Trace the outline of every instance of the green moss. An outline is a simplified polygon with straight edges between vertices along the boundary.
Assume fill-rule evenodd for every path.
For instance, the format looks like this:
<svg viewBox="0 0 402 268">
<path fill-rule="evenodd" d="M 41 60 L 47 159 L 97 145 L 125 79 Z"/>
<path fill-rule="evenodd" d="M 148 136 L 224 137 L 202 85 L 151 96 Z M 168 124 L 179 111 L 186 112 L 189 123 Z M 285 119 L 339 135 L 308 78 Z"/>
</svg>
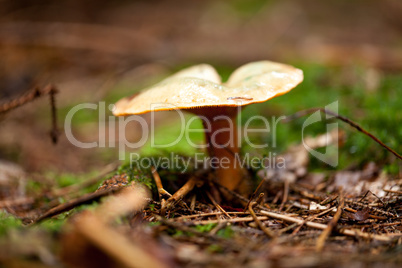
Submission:
<svg viewBox="0 0 402 268">
<path fill-rule="evenodd" d="M 35 228 L 41 229 L 49 232 L 56 233 L 60 231 L 65 222 L 65 216 L 61 215 L 54 219 L 49 219 L 42 222 L 37 226 Z"/>
<path fill-rule="evenodd" d="M 221 253 L 225 250 L 222 247 L 222 246 L 215 244 L 210 244 L 212 245 L 208 246 L 207 250 L 211 253 Z"/>
<path fill-rule="evenodd" d="M 235 1 L 230 1 L 229 3 L 237 13 L 237 16 L 249 18 L 256 15 L 261 9 L 272 1 L 264 0 L 250 0 L 246 1 L 240 0 L 233 0 Z"/>
<path fill-rule="evenodd" d="M 73 215 L 82 211 L 86 210 L 93 211 L 99 206 L 99 202 L 92 202 L 91 204 L 87 204 L 81 205 L 70 210 L 62 213 L 49 219 L 47 219 L 33 226 L 36 229 L 42 230 L 53 233 L 58 233 L 62 228 L 66 222 L 67 219 Z"/>
<path fill-rule="evenodd" d="M 233 237 L 234 235 L 234 231 L 230 228 L 232 227 L 228 226 L 222 229 L 217 232 L 217 235 L 223 238 L 229 239 Z"/>
<path fill-rule="evenodd" d="M 383 171 L 387 173 L 392 175 L 396 175 L 399 174 L 400 170 L 400 165 L 399 167 L 398 163 L 393 163 L 386 165 L 383 167 Z"/>
<path fill-rule="evenodd" d="M 148 226 L 152 227 L 156 226 L 160 226 L 162 224 L 159 222 L 150 222 L 149 221 Z"/>
<path fill-rule="evenodd" d="M 94 172 L 90 172 L 83 174 L 63 173 L 47 172 L 44 176 L 49 179 L 44 182 L 39 182 L 32 180 L 27 180 L 27 190 L 33 192 L 39 192 L 51 188 L 62 188 L 83 183 L 88 180 L 95 177 L 97 175 L 97 171 L 92 171 Z M 79 194 L 83 194 L 92 192 L 97 189 L 98 185 L 94 184 L 79 190 Z"/>
<path fill-rule="evenodd" d="M 167 231 L 168 234 L 174 237 L 189 237 L 194 236 L 194 234 L 190 232 L 186 232 L 176 229 L 172 228 L 168 228 Z"/>
<path fill-rule="evenodd" d="M 0 237 L 4 236 L 5 235 L 11 230 L 18 229 L 22 227 L 22 223 L 20 219 L 18 219 L 11 215 L 5 212 L 1 211 L 0 212 Z"/>
<path fill-rule="evenodd" d="M 65 187 L 73 185 L 77 183 L 82 180 L 82 179 L 77 176 L 78 175 L 70 174 L 63 174 L 57 177 L 57 182 L 59 187 Z"/>
<path fill-rule="evenodd" d="M 197 231 L 202 232 L 209 232 L 214 228 L 215 228 L 217 224 L 214 224 L 210 223 L 212 224 L 198 225 L 197 225 L 194 227 Z"/>
<path fill-rule="evenodd" d="M 118 168 L 117 174 L 121 175 L 125 175 L 124 174 L 128 176 L 128 181 L 130 182 L 134 181 L 142 184 L 146 186 L 151 190 L 156 188 L 155 187 L 154 182 L 150 175 L 150 170 L 145 170 L 133 168 L 130 165 L 130 163 L 125 163 Z"/>
<path fill-rule="evenodd" d="M 26 189 L 29 192 L 36 193 L 40 191 L 42 189 L 43 185 L 39 182 L 31 180 L 27 180 Z"/>
</svg>

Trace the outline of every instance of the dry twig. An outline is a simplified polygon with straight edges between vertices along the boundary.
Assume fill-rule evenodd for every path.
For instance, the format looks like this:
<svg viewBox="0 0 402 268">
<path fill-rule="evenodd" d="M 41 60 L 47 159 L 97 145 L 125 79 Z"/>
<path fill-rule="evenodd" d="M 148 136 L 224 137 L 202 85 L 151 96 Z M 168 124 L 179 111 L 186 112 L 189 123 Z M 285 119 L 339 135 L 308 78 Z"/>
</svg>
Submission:
<svg viewBox="0 0 402 268">
<path fill-rule="evenodd" d="M 254 199 L 257 194 L 259 190 L 262 186 L 266 180 L 265 176 L 260 182 L 259 184 L 249 199 L 249 200 L 246 206 L 245 206 L 243 211 L 246 211 L 248 209 L 250 202 Z"/>
<path fill-rule="evenodd" d="M 219 205 L 208 191 L 206 193 L 208 197 L 216 208 L 222 212 L 226 217 L 230 219 L 231 218 L 229 214 Z"/>
<path fill-rule="evenodd" d="M 364 134 L 379 144 L 384 148 L 396 156 L 397 158 L 402 159 L 402 156 L 392 149 L 385 144 L 372 134 L 370 133 L 359 125 L 351 120 L 332 111 L 324 108 L 311 108 L 309 109 L 303 110 L 296 113 L 292 115 L 288 116 L 284 119 L 284 122 L 288 122 L 295 119 L 315 112 L 320 111 L 324 113 L 335 117 L 348 124 Z"/>
<path fill-rule="evenodd" d="M 32 101 L 40 97 L 45 95 L 49 95 L 50 99 L 52 119 L 52 129 L 50 133 L 51 138 L 53 143 L 56 144 L 59 136 L 59 131 L 57 125 L 57 117 L 55 101 L 55 96 L 58 92 L 58 89 L 53 85 L 50 84 L 41 89 L 37 86 L 30 90 L 26 93 L 19 97 L 7 102 L 0 105 L 0 114 L 4 114 L 23 105 Z"/>
<path fill-rule="evenodd" d="M 162 208 L 162 211 L 167 210 L 171 208 L 178 202 L 183 199 L 184 195 L 185 196 L 194 188 L 196 184 L 198 179 L 197 178 L 193 176 L 177 191 L 168 199 Z"/>
<path fill-rule="evenodd" d="M 220 215 L 225 214 L 222 212 L 212 212 L 210 213 L 206 213 L 190 215 L 187 215 L 175 218 L 175 220 L 182 220 L 201 217 L 206 217 Z M 230 215 L 230 214 L 235 215 L 249 215 L 249 213 L 247 212 L 225 212 Z"/>
<path fill-rule="evenodd" d="M 355 229 L 339 229 L 338 232 L 343 234 L 349 236 L 355 237 L 356 236 L 368 239 L 374 239 L 380 241 L 386 242 L 390 242 L 392 237 L 385 235 L 371 234 L 363 232 L 359 230 Z M 289 216 L 267 211 L 261 211 L 261 214 L 277 219 L 280 219 L 285 221 L 297 223 L 301 224 L 305 221 L 304 220 L 292 217 Z M 328 227 L 324 224 L 307 221 L 305 225 L 312 228 L 324 230 Z M 397 234 L 397 236 L 402 236 L 402 234 Z"/>
<path fill-rule="evenodd" d="M 249 204 L 249 208 L 248 208 L 251 215 L 257 225 L 267 236 L 271 238 L 275 238 L 276 236 L 271 230 L 263 225 L 256 215 L 253 209 L 253 206 L 258 204 L 255 202 L 253 202 Z"/>
<path fill-rule="evenodd" d="M 289 192 L 289 181 L 287 180 L 285 180 L 284 184 L 284 188 L 282 201 L 280 207 L 279 206 L 279 211 L 282 211 L 283 207 L 287 201 Z"/>
<path fill-rule="evenodd" d="M 101 180 L 105 178 L 105 176 L 106 176 L 112 172 L 116 171 L 119 165 L 119 163 L 114 163 L 107 165 L 100 173 L 100 174 L 95 177 L 89 179 L 84 181 L 85 182 L 80 183 L 54 190 L 52 193 L 52 198 L 54 198 L 68 195 L 72 193 L 76 193 L 81 189 L 88 187 L 97 183 Z"/>
<path fill-rule="evenodd" d="M 225 219 L 215 220 L 208 220 L 198 221 L 188 222 L 189 224 L 196 225 L 202 225 L 220 223 L 232 223 L 249 222 L 254 221 L 254 218 L 252 217 L 242 217 L 240 218 Z M 257 219 L 261 221 L 263 220 L 267 220 L 269 218 L 265 216 L 257 216 Z"/>
<path fill-rule="evenodd" d="M 151 167 L 151 171 L 156 185 L 157 187 L 159 198 L 161 202 L 162 200 L 162 196 L 164 195 L 166 195 L 170 197 L 173 196 L 163 188 L 163 185 L 160 177 L 157 171 L 154 167 Z"/>
<path fill-rule="evenodd" d="M 341 192 L 340 202 L 339 207 L 338 205 L 337 211 L 332 219 L 327 226 L 327 228 L 322 232 L 317 241 L 316 247 L 316 251 L 319 252 L 321 252 L 324 247 L 325 242 L 327 238 L 335 227 L 336 227 L 337 223 L 339 220 L 342 213 L 342 210 L 344 206 L 344 198 L 342 193 Z"/>
<path fill-rule="evenodd" d="M 39 217 L 35 219 L 32 223 L 37 223 L 43 220 L 54 216 L 64 212 L 72 209 L 80 205 L 85 204 L 91 203 L 97 200 L 114 192 L 121 190 L 120 188 L 116 189 L 111 188 L 113 189 L 104 190 L 92 193 L 87 194 L 59 205 L 49 210 L 45 213 Z"/>
</svg>

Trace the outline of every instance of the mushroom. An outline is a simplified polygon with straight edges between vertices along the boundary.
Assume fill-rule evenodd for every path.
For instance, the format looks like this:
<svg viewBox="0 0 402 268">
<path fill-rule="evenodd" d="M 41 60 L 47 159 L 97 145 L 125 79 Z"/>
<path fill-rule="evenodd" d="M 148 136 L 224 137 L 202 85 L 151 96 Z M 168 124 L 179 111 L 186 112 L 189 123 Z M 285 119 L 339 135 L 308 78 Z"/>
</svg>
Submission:
<svg viewBox="0 0 402 268">
<path fill-rule="evenodd" d="M 219 160 L 220 167 L 216 168 L 216 175 L 220 184 L 231 190 L 238 188 L 242 183 L 243 175 L 242 168 L 238 160 L 239 147 L 238 132 L 236 125 L 236 116 L 241 108 L 250 104 L 263 102 L 288 92 L 303 80 L 303 74 L 301 70 L 288 65 L 267 61 L 260 61 L 247 64 L 235 70 L 226 83 L 221 83 L 221 78 L 212 66 L 205 64 L 198 65 L 182 70 L 159 83 L 146 89 L 134 96 L 122 99 L 116 103 L 113 113 L 116 116 L 135 115 L 155 111 L 181 109 L 196 114 L 202 119 L 205 131 L 209 154 Z M 167 107 L 159 107 L 153 110 L 150 108 L 153 103 L 165 103 Z"/>
</svg>

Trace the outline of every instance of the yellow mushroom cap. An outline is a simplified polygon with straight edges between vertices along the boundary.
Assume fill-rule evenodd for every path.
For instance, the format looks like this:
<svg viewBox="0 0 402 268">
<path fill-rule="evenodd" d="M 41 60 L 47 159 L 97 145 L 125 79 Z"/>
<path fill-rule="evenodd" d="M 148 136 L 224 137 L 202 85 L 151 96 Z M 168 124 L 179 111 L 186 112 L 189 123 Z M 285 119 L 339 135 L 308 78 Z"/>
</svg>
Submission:
<svg viewBox="0 0 402 268">
<path fill-rule="evenodd" d="M 233 107 L 242 106 L 254 103 L 264 102 L 272 98 L 286 93 L 299 84 L 303 79 L 303 72 L 299 69 L 293 67 L 289 65 L 267 61 L 259 61 L 250 63 L 242 66 L 233 72 L 226 83 L 222 84 L 220 76 L 212 66 L 205 64 L 198 65 L 187 68 L 171 76 L 157 84 L 145 89 L 132 97 L 124 98 L 117 102 L 114 109 L 113 114 L 119 116 L 137 114 L 141 114 L 153 111 L 180 109 L 190 109 L 208 107 Z"/>
</svg>

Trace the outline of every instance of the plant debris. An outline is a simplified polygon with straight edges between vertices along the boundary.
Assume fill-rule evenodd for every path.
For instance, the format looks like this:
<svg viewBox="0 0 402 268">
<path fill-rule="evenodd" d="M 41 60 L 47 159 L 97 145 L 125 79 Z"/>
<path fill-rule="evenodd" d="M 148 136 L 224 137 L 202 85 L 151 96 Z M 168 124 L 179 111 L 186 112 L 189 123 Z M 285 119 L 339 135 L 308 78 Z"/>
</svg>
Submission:
<svg viewBox="0 0 402 268">
<path fill-rule="evenodd" d="M 203 266 L 216 267 L 224 265 L 240 266 L 275 265 L 283 267 L 318 266 L 332 267 L 354 263 L 386 263 L 391 267 L 398 267 L 402 262 L 398 249 L 402 238 L 402 222 L 400 218 L 402 211 L 402 193 L 398 190 L 386 190 L 386 188 L 401 189 L 402 181 L 396 177 L 383 179 L 385 175 L 377 172 L 376 166 L 368 165 L 361 173 L 366 175 L 361 178 L 371 178 L 365 183 L 368 188 L 381 180 L 384 194 L 378 196 L 372 192 L 352 191 L 343 191 L 356 185 L 356 180 L 345 180 L 341 187 L 333 187 L 335 180 L 320 181 L 319 192 L 301 180 L 291 181 L 262 180 L 249 200 L 230 190 L 220 187 L 211 181 L 211 170 L 200 170 L 190 176 L 185 185 L 173 194 L 164 189 L 162 182 L 169 172 L 165 170 L 161 176 L 154 168 L 150 171 L 132 171 L 127 175 L 128 167 L 122 167 L 95 191 L 52 208 L 35 221 L 37 225 L 41 221 L 77 207 L 82 204 L 100 200 L 102 204 L 94 209 L 70 214 L 67 226 L 62 231 L 61 261 L 71 267 L 101 265 L 109 267 L 115 266 L 134 267 L 186 267 Z M 156 188 L 143 187 L 151 176 L 155 179 L 157 192 L 154 196 L 140 194 Z M 229 204 L 224 198 L 217 201 L 221 191 L 233 196 Z M 329 177 L 335 178 L 339 172 L 335 171 Z M 343 258 L 334 262 L 339 253 Z M 332 189 L 330 194 L 326 189 Z"/>
</svg>

